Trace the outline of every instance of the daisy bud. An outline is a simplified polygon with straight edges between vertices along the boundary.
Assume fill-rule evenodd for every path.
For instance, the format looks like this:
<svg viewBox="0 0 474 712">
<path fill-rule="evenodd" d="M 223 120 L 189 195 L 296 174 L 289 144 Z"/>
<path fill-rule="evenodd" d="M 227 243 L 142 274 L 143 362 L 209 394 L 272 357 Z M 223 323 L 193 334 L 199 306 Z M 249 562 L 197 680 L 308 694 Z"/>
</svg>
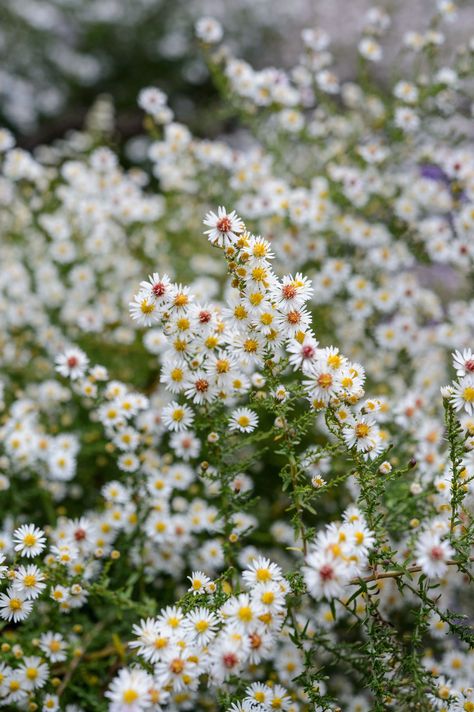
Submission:
<svg viewBox="0 0 474 712">
<path fill-rule="evenodd" d="M 440 388 L 440 392 L 443 399 L 448 399 L 452 396 L 453 390 L 452 386 L 448 385 L 447 386 L 443 386 Z"/>
</svg>

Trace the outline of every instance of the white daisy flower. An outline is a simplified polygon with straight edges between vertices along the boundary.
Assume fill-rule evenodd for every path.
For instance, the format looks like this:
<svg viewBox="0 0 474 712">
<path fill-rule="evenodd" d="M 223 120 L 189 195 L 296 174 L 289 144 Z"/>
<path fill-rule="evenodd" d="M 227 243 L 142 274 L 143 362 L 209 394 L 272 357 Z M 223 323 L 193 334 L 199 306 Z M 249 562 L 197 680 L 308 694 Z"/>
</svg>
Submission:
<svg viewBox="0 0 474 712">
<path fill-rule="evenodd" d="M 231 415 L 229 422 L 229 430 L 237 430 L 241 432 L 250 433 L 258 426 L 258 417 L 255 412 L 247 408 L 243 407 L 234 410 Z"/>
<path fill-rule="evenodd" d="M 34 557 L 38 555 L 44 550 L 46 538 L 44 532 L 33 524 L 29 524 L 27 525 L 23 525 L 14 532 L 13 537 L 15 544 L 14 550 L 27 557 Z"/>
<path fill-rule="evenodd" d="M 244 231 L 244 224 L 234 211 L 227 213 L 226 209 L 222 206 L 218 208 L 217 215 L 211 211 L 206 215 L 203 222 L 210 228 L 203 233 L 207 235 L 210 242 L 220 247 L 227 247 L 234 243 L 238 240 L 238 235 Z"/>
</svg>

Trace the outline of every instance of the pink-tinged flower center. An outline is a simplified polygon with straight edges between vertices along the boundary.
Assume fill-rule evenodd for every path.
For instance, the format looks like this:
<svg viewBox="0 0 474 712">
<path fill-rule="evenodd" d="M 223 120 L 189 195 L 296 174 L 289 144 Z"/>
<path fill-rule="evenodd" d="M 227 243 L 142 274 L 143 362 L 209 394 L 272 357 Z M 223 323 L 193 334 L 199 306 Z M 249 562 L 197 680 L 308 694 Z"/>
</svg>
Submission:
<svg viewBox="0 0 474 712">
<path fill-rule="evenodd" d="M 249 635 L 250 647 L 253 649 L 257 649 L 261 646 L 262 642 L 262 640 L 261 636 L 256 633 L 252 633 Z"/>
<path fill-rule="evenodd" d="M 443 551 L 441 547 L 440 546 L 436 546 L 431 549 L 431 558 L 437 561 L 441 560 L 443 557 Z"/>
<path fill-rule="evenodd" d="M 153 294 L 157 297 L 158 297 L 162 296 L 165 292 L 166 290 L 166 286 L 162 282 L 158 282 L 153 285 L 152 290 Z"/>
<path fill-rule="evenodd" d="M 199 322 L 203 324 L 207 323 L 211 320 L 212 316 L 210 312 L 205 310 L 204 310 L 199 313 Z"/>
<path fill-rule="evenodd" d="M 67 364 L 69 368 L 73 368 L 77 366 L 78 364 L 78 360 L 76 356 L 69 356 L 67 360 Z"/>
<path fill-rule="evenodd" d="M 474 372 L 474 359 L 470 359 L 465 362 L 465 369 L 470 372 Z"/>
<path fill-rule="evenodd" d="M 228 653 L 223 656 L 223 662 L 225 666 L 226 667 L 230 669 L 236 666 L 238 662 L 238 659 L 235 653 Z"/>
<path fill-rule="evenodd" d="M 294 325 L 299 323 L 301 319 L 301 314 L 296 311 L 292 311 L 287 314 L 287 319 L 289 323 Z"/>
<path fill-rule="evenodd" d="M 295 297 L 297 293 L 297 290 L 295 286 L 291 284 L 289 284 L 282 287 L 282 293 L 285 299 L 291 299 Z"/>
<path fill-rule="evenodd" d="M 309 359 L 313 357 L 314 355 L 314 350 L 313 346 L 309 345 L 302 347 L 302 353 L 303 357 Z"/>
<path fill-rule="evenodd" d="M 209 384 L 207 380 L 203 379 L 198 379 L 195 383 L 195 387 L 197 392 L 203 393 L 207 391 L 209 386 Z"/>
<path fill-rule="evenodd" d="M 326 564 L 321 567 L 319 574 L 320 572 L 320 578 L 324 581 L 329 581 L 333 579 L 334 577 L 334 571 L 331 565 L 327 564 Z"/>
<path fill-rule="evenodd" d="M 230 231 L 231 229 L 231 222 L 229 218 L 230 217 L 224 216 L 218 220 L 216 224 L 216 228 L 221 232 L 225 233 Z"/>
</svg>

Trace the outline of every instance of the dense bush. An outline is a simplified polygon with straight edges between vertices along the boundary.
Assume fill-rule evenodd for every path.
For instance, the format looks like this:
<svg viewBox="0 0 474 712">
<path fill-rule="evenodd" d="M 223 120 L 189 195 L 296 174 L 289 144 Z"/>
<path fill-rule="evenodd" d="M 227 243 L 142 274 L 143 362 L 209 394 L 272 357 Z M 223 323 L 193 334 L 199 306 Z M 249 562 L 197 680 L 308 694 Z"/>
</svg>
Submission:
<svg viewBox="0 0 474 712">
<path fill-rule="evenodd" d="M 427 33 L 407 32 L 401 41 L 412 62 L 387 90 L 371 76 L 391 20 L 383 10 L 372 9 L 359 42 L 359 81 L 343 83 L 335 73 L 326 33 L 305 29 L 301 58 L 293 70 L 254 69 L 222 44 L 222 27 L 206 17 L 195 28 L 225 113 L 242 127 L 232 141 L 199 139 L 175 120 L 163 91 L 147 86 L 137 97 L 148 129 L 147 161 L 125 170 L 112 147 L 109 105 L 99 101 L 85 130 L 30 154 L 17 147 L 9 130 L 0 131 L 1 274 L 0 289 L 2 400 L 0 475 L 0 615 L 1 621 L 0 706 L 8 710 L 126 711 L 155 710 L 303 711 L 474 710 L 472 607 L 474 436 L 473 268 L 474 254 L 474 160 L 470 90 L 474 53 L 462 45 L 449 60 L 442 52 L 444 20 L 455 18 L 456 6 L 443 0 Z"/>
</svg>

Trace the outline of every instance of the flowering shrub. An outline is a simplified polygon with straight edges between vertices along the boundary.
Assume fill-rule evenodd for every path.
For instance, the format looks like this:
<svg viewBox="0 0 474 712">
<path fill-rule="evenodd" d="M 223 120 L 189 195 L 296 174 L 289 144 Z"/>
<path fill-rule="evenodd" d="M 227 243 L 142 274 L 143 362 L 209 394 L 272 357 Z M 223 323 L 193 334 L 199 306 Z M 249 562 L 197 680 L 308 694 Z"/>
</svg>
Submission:
<svg viewBox="0 0 474 712">
<path fill-rule="evenodd" d="M 0 707 L 7 709 L 132 712 L 169 710 L 288 711 L 474 710 L 472 607 L 474 428 L 473 286 L 474 159 L 466 117 L 472 54 L 462 46 L 450 65 L 440 64 L 441 22 L 454 16 L 455 5 L 442 1 L 432 30 L 405 34 L 404 45 L 416 54 L 413 71 L 383 95 L 369 75 L 369 63 L 381 60 L 390 16 L 373 8 L 359 43 L 360 83 L 342 82 L 330 67 L 329 37 L 321 30 L 303 31 L 304 52 L 294 70 L 254 69 L 221 46 L 223 28 L 210 17 L 198 22 L 197 33 L 226 107 L 251 132 L 233 149 L 229 143 L 194 138 L 186 127 L 175 122 L 165 94 L 154 86 L 142 89 L 137 102 L 147 114 L 149 165 L 124 170 L 97 130 L 79 134 L 32 155 L 17 147 L 7 129 L 0 132 L 2 382 L 0 440 L 0 618 L 1 622 Z"/>
</svg>

